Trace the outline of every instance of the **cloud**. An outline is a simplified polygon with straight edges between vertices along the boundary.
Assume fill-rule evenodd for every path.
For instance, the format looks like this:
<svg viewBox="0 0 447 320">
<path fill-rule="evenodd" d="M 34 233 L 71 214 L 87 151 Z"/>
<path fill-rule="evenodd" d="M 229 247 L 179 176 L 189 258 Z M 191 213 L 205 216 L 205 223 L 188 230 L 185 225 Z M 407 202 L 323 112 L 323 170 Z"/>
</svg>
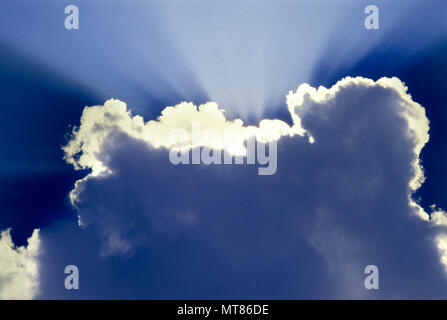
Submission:
<svg viewBox="0 0 447 320">
<path fill-rule="evenodd" d="M 315 104 L 326 104 L 337 97 L 338 94 L 347 87 L 356 87 L 360 88 L 365 87 L 380 87 L 384 89 L 389 89 L 389 92 L 399 96 L 395 97 L 395 112 L 399 114 L 407 122 L 409 139 L 414 143 L 413 149 L 415 157 L 413 161 L 414 174 L 409 186 L 413 191 L 417 190 L 424 181 L 424 177 L 419 158 L 420 153 L 425 144 L 429 141 L 429 137 L 428 133 L 429 127 L 429 122 L 425 114 L 425 109 L 419 104 L 413 101 L 410 94 L 407 93 L 408 88 L 397 78 L 382 78 L 375 82 L 372 80 L 359 77 L 354 78 L 348 77 L 341 80 L 330 89 L 321 86 L 317 89 L 305 84 L 301 85 L 295 92 L 289 92 L 286 98 L 289 111 L 295 123 L 300 123 L 300 113 L 309 112 L 310 105 Z"/>
<path fill-rule="evenodd" d="M 92 176 L 107 173 L 110 169 L 104 163 L 105 159 L 100 158 L 102 148 L 114 134 L 123 133 L 135 139 L 146 142 L 150 146 L 156 148 L 171 148 L 184 141 L 184 137 L 172 133 L 176 130 L 182 129 L 190 133 L 194 122 L 199 124 L 202 132 L 209 130 L 217 131 L 222 137 L 227 132 L 231 132 L 234 138 L 230 141 L 222 141 L 224 145 L 216 145 L 213 140 L 207 139 L 207 135 L 203 135 L 196 141 L 187 141 L 188 147 L 208 146 L 221 149 L 225 149 L 234 154 L 241 153 L 240 149 L 245 150 L 243 143 L 248 139 L 255 136 L 260 140 L 277 140 L 281 137 L 287 135 L 292 136 L 296 134 L 303 135 L 305 131 L 297 124 L 291 127 L 281 120 L 262 120 L 258 126 L 244 126 L 242 119 L 229 120 L 225 119 L 225 110 L 219 109 L 216 103 L 210 102 L 197 107 L 193 103 L 183 102 L 175 106 L 166 107 L 161 113 L 157 120 L 152 120 L 145 123 L 141 116 L 132 116 L 125 103 L 118 100 L 112 99 L 105 102 L 104 106 L 96 106 L 85 108 L 81 118 L 81 125 L 74 129 L 72 138 L 64 148 L 66 162 L 74 165 L 75 169 L 92 169 Z"/>
<path fill-rule="evenodd" d="M 39 267 L 38 257 L 40 246 L 39 230 L 36 229 L 28 240 L 28 247 L 23 246 L 16 248 L 13 244 L 10 233 L 10 229 L 6 229 L 0 233 L 0 300 L 9 299 L 31 299 L 35 297 L 38 292 L 39 283 L 38 279 Z"/>
<path fill-rule="evenodd" d="M 446 227 L 436 222 L 411 196 L 425 180 L 419 156 L 429 137 L 429 124 L 424 108 L 412 99 L 404 84 L 398 78 L 382 78 L 376 81 L 359 77 L 342 79 L 329 89 L 303 84 L 285 97 L 292 124 L 277 120 L 262 120 L 259 126 L 244 126 L 242 120 L 229 120 L 214 102 L 197 107 L 189 102 L 166 108 L 158 119 L 146 122 L 139 116 L 132 116 L 124 102 L 109 99 L 105 105 L 85 108 L 79 126 L 64 149 L 66 160 L 77 169 L 92 169 L 90 173 L 76 183 L 70 196 L 83 227 L 100 236 L 102 256 L 122 255 L 139 261 L 138 265 L 147 265 L 149 261 L 176 274 L 175 280 L 164 282 L 163 296 L 155 287 L 141 293 L 142 297 L 189 298 L 200 292 L 199 297 L 320 298 L 425 298 L 445 296 L 444 246 L 439 240 Z M 242 144 L 251 136 L 278 141 L 278 170 L 274 176 L 258 176 L 255 169 L 248 165 L 171 165 L 167 150 L 174 144 L 169 133 L 176 128 L 189 129 L 193 121 L 199 121 L 203 126 L 219 130 L 230 129 L 240 134 Z M 378 265 L 382 280 L 379 291 L 367 291 L 363 286 L 365 265 Z M 205 279 L 208 285 L 193 292 L 189 283 Z M 155 272 L 137 280 L 149 285 L 159 276 Z M 196 251 L 213 252 L 213 261 L 196 255 Z M 159 255 L 158 250 L 166 246 L 174 256 Z M 226 295 L 210 295 L 210 288 L 225 290 Z M 225 284 L 212 277 L 213 271 L 218 269 Z M 173 267 L 172 258 L 179 265 L 194 265 L 194 269 Z M 219 146 L 232 155 L 234 144 Z M 172 240 L 181 243 L 181 249 L 172 249 Z M 192 149 L 207 143 L 200 140 Z M 131 265 L 126 265 L 130 273 L 136 272 Z M 266 281 L 265 285 L 255 285 L 260 279 Z M 152 261 L 151 253 L 159 258 Z M 288 276 L 283 280 L 278 274 Z"/>
</svg>

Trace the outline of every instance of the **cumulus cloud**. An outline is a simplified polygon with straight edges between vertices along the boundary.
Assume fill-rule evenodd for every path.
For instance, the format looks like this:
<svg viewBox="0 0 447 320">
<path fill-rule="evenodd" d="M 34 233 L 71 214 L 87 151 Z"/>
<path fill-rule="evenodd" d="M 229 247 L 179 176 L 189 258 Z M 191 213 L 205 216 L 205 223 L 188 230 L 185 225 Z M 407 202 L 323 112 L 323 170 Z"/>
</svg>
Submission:
<svg viewBox="0 0 447 320">
<path fill-rule="evenodd" d="M 39 266 L 38 257 L 40 245 L 39 230 L 36 229 L 28 240 L 28 246 L 15 247 L 10 234 L 10 229 L 6 229 L 0 233 L 0 299 L 33 299 L 38 292 L 39 283 L 38 278 Z"/>
<path fill-rule="evenodd" d="M 264 292 L 258 287 L 251 287 L 247 278 L 237 285 L 266 298 L 272 298 L 272 287 L 278 286 L 279 298 L 302 297 L 350 298 L 381 297 L 439 297 L 445 290 L 443 262 L 445 253 L 444 241 L 439 238 L 446 226 L 435 222 L 445 219 L 444 213 L 437 213 L 434 220 L 411 196 L 425 180 L 419 156 L 428 139 L 429 124 L 424 108 L 412 99 L 404 84 L 398 78 L 383 78 L 376 81 L 358 77 L 342 79 L 329 89 L 322 87 L 317 89 L 305 84 L 287 95 L 286 100 L 291 119 L 290 124 L 279 120 L 262 120 L 258 126 L 244 126 L 241 119 L 229 120 L 215 102 L 197 106 L 186 102 L 165 109 L 157 120 L 145 122 L 142 117 L 132 115 L 124 102 L 109 99 L 104 106 L 86 107 L 79 126 L 64 149 L 65 159 L 77 169 L 91 169 L 84 179 L 78 180 L 70 196 L 84 227 L 96 230 L 102 239 L 102 254 L 132 254 L 142 247 L 156 247 L 167 238 L 180 239 L 186 250 L 194 257 L 194 248 L 208 248 L 218 255 L 216 268 L 237 269 L 264 279 L 270 278 L 269 265 L 290 276 L 287 281 L 272 285 Z M 174 166 L 169 162 L 168 149 L 174 145 L 170 132 L 178 128 L 189 130 L 193 121 L 199 121 L 204 128 L 235 130 L 240 138 L 238 148 L 251 136 L 266 140 L 278 140 L 278 172 L 271 176 L 258 176 L 252 167 L 236 165 L 208 165 Z M 384 275 L 380 292 L 367 292 L 363 286 L 364 266 L 376 264 Z M 211 262 L 203 258 L 193 262 L 185 258 L 185 263 L 194 264 L 205 278 Z M 231 154 L 235 152 L 234 144 L 215 146 Z M 206 145 L 207 141 L 199 141 L 193 148 Z M 161 265 L 171 260 L 161 260 L 156 262 Z M 230 292 L 242 290 L 235 287 Z"/>
</svg>

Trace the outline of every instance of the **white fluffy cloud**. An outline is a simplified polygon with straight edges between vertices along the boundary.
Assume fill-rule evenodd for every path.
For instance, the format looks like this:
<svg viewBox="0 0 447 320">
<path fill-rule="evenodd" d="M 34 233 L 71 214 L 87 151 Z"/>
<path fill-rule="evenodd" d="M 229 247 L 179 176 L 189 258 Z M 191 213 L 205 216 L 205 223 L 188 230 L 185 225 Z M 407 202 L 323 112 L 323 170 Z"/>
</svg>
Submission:
<svg viewBox="0 0 447 320">
<path fill-rule="evenodd" d="M 202 240 L 205 245 L 214 245 L 240 261 L 262 259 L 252 253 L 261 247 L 266 264 L 284 258 L 303 260 L 310 266 L 307 274 L 289 270 L 297 279 L 318 277 L 316 269 L 333 282 L 320 289 L 323 297 L 366 297 L 361 285 L 365 264 L 376 263 L 388 272 L 388 290 L 381 291 L 384 297 L 406 296 L 414 297 L 411 287 L 420 287 L 420 296 L 427 297 L 434 286 L 441 285 L 439 272 L 445 262 L 445 212 L 433 209 L 432 217 L 411 197 L 425 179 L 419 158 L 420 152 L 429 139 L 429 123 L 423 107 L 413 100 L 404 84 L 398 78 L 382 78 L 376 81 L 358 77 L 342 79 L 329 89 L 322 87 L 317 89 L 305 84 L 287 95 L 286 100 L 292 124 L 277 120 L 262 120 L 258 126 L 245 126 L 240 119 L 228 120 L 215 102 L 197 106 L 185 102 L 165 109 L 157 120 L 145 122 L 142 117 L 132 115 L 124 102 L 109 99 L 104 106 L 85 107 L 79 126 L 64 149 L 65 159 L 77 169 L 92 169 L 92 173 L 77 182 L 70 196 L 84 225 L 99 228 L 106 254 L 127 253 L 162 234 L 180 231 Z M 171 131 L 180 128 L 189 130 L 193 121 L 199 121 L 203 129 L 232 130 L 241 137 L 240 144 L 251 136 L 278 140 L 278 170 L 276 175 L 262 178 L 254 175 L 249 166 L 172 166 L 166 152 L 175 143 L 170 136 Z M 214 146 L 233 153 L 234 145 Z M 415 259 L 422 262 L 418 267 L 408 262 Z M 321 260 L 328 264 L 322 272 Z M 207 145 L 204 140 L 198 145 Z"/>
<path fill-rule="evenodd" d="M 255 136 L 260 140 L 277 140 L 282 136 L 287 135 L 292 136 L 296 134 L 304 135 L 304 131 L 298 124 L 291 127 L 281 120 L 262 120 L 258 127 L 244 125 L 242 119 L 229 120 L 225 119 L 225 111 L 219 108 L 217 104 L 212 102 L 206 103 L 197 107 L 193 103 L 183 102 L 175 106 L 165 108 L 158 119 L 145 122 L 141 116 L 132 116 L 125 103 L 118 100 L 112 99 L 105 102 L 104 106 L 95 106 L 85 108 L 81 118 L 81 124 L 79 128 L 75 128 L 72 140 L 63 148 L 67 162 L 73 164 L 76 169 L 92 168 L 92 174 L 96 175 L 109 171 L 107 167 L 99 156 L 103 147 L 107 142 L 111 135 L 118 133 L 124 133 L 131 137 L 145 142 L 149 145 L 156 148 L 164 147 L 170 148 L 181 142 L 182 136 L 173 134 L 174 130 L 183 129 L 190 133 L 194 122 L 199 123 L 201 131 L 205 132 L 210 129 L 215 130 L 223 137 L 225 131 L 231 132 L 234 138 L 230 141 L 222 141 L 225 145 L 216 145 L 202 134 L 199 140 L 193 143 L 189 142 L 189 147 L 207 146 L 226 150 L 235 154 L 244 148 L 243 143 L 249 138 Z"/>
<path fill-rule="evenodd" d="M 37 228 L 28 240 L 28 246 L 15 247 L 10 234 L 10 229 L 0 232 L 0 299 L 32 299 L 38 293 L 39 281 L 38 279 L 39 267 L 38 257 L 40 245 L 39 231 Z"/>
</svg>

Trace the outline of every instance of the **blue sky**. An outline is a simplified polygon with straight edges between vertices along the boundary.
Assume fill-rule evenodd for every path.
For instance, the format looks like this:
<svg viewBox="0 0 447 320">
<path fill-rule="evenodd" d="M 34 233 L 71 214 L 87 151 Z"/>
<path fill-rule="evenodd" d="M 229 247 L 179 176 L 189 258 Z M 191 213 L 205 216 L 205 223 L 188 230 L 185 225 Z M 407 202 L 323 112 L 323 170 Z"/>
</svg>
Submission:
<svg viewBox="0 0 447 320">
<path fill-rule="evenodd" d="M 408 201 L 408 193 L 430 215 L 434 203 L 440 216 L 447 207 L 444 156 L 447 118 L 445 114 L 447 39 L 446 4 L 442 1 L 374 1 L 379 10 L 380 30 L 366 30 L 363 25 L 367 1 L 179 1 L 40 1 L 19 0 L 0 3 L 0 84 L 3 101 L 0 134 L 3 147 L 0 156 L 0 230 L 11 228 L 12 239 L 17 246 L 25 245 L 35 229 L 40 229 L 39 255 L 30 259 L 38 264 L 33 298 L 146 298 L 151 299 L 194 298 L 445 298 L 446 282 L 441 250 L 435 243 L 445 227 L 416 217 Z M 73 139 L 72 128 L 79 125 L 85 106 L 103 105 L 111 97 L 125 102 L 132 115 L 141 115 L 145 121 L 156 119 L 165 107 L 188 101 L 197 105 L 211 101 L 218 103 L 228 121 L 239 117 L 247 124 L 257 125 L 261 119 L 280 119 L 293 126 L 292 113 L 287 109 L 286 95 L 304 83 L 330 88 L 347 76 L 376 80 L 395 76 L 407 85 L 412 107 L 421 104 L 429 121 L 429 140 L 419 154 L 413 154 L 415 141 L 398 108 L 408 102 L 385 85 L 351 81 L 339 87 L 339 94 L 321 101 L 304 98 L 302 108 L 294 109 L 304 127 L 317 141 L 313 144 L 301 136 L 283 137 L 278 144 L 278 171 L 272 176 L 258 176 L 253 166 L 171 166 L 165 149 L 152 148 L 130 134 L 127 126 L 111 122 L 112 130 L 99 127 L 107 136 L 95 161 L 102 161 L 115 173 L 80 181 L 75 206 L 68 197 L 77 182 L 89 175 L 92 162 L 79 171 L 64 160 L 63 146 Z M 371 263 L 380 267 L 381 290 L 365 290 L 363 267 Z M 80 268 L 81 290 L 65 290 L 63 268 L 72 263 Z M 408 190 L 415 156 L 421 159 L 426 180 L 416 192 Z M 79 7 L 79 30 L 64 29 L 65 7 L 71 3 Z M 8 283 L 22 282 L 19 269 L 17 278 L 7 282 L 0 273 L 0 293 Z M 95 132 L 86 130 L 85 145 Z M 79 227 L 78 217 L 90 223 Z M 88 154 L 88 148 L 81 146 L 81 153 Z"/>
</svg>

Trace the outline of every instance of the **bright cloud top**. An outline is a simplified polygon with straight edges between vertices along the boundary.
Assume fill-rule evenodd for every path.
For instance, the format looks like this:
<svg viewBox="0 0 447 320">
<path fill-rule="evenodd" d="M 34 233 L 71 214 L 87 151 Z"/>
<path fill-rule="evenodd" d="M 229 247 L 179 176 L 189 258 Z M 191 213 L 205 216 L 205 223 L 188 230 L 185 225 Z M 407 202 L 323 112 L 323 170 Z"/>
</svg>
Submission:
<svg viewBox="0 0 447 320">
<path fill-rule="evenodd" d="M 28 240 L 28 246 L 15 247 L 10 234 L 10 228 L 1 232 L 0 237 L 0 300 L 5 299 L 32 299 L 37 294 L 39 285 L 38 277 L 39 267 L 38 257 L 40 245 L 39 230 L 36 229 Z"/>
<path fill-rule="evenodd" d="M 73 131 L 73 136 L 69 143 L 63 148 L 67 162 L 73 164 L 76 169 L 91 169 L 94 176 L 109 170 L 99 156 L 103 147 L 112 134 L 124 133 L 132 137 L 143 141 L 155 148 L 171 148 L 183 142 L 188 143 L 183 136 L 174 134 L 176 130 L 183 129 L 190 132 L 194 122 L 199 124 L 201 129 L 204 133 L 197 141 L 189 142 L 188 148 L 203 146 L 219 149 L 224 149 L 233 154 L 245 154 L 244 142 L 253 136 L 262 141 L 277 140 L 286 135 L 291 136 L 297 134 L 302 135 L 306 132 L 301 128 L 298 121 L 291 127 L 286 123 L 280 120 L 272 120 L 266 119 L 261 121 L 258 126 L 244 126 L 242 119 L 229 120 L 225 118 L 224 110 L 220 109 L 216 103 L 210 102 L 197 107 L 193 103 L 183 102 L 175 106 L 165 108 L 158 119 L 145 122 L 141 116 L 132 116 L 125 103 L 118 100 L 112 99 L 105 102 L 104 106 L 95 106 L 85 108 L 81 118 L 81 125 Z M 223 136 L 227 133 L 234 139 L 225 140 L 218 144 L 205 133 L 211 130 Z"/>
</svg>

